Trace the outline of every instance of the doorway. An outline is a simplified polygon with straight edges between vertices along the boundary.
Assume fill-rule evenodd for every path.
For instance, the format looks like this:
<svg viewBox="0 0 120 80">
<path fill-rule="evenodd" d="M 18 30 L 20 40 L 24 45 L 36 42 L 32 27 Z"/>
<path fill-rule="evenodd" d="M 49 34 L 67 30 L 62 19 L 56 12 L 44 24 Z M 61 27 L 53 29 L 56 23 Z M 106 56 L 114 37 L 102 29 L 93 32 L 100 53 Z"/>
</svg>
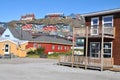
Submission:
<svg viewBox="0 0 120 80">
<path fill-rule="evenodd" d="M 9 52 L 9 44 L 5 44 L 4 54 L 7 55 L 11 54 Z"/>
</svg>

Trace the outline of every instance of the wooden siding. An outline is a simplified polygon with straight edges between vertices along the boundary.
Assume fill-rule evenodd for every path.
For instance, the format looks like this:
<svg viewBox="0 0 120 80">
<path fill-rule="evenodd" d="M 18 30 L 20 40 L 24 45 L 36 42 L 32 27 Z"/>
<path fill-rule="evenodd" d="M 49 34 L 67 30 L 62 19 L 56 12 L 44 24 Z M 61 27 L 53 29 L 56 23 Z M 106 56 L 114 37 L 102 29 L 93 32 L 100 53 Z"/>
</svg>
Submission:
<svg viewBox="0 0 120 80">
<path fill-rule="evenodd" d="M 34 43 L 36 44 L 36 45 L 35 49 L 39 47 L 40 45 L 40 47 L 44 47 L 45 49 L 45 54 L 48 54 L 50 52 L 67 52 L 71 50 L 71 45 L 61 44 L 56 44 L 48 43 L 44 43 L 36 42 L 36 43 L 34 42 L 29 42 L 27 46 L 25 47 L 28 49 L 34 48 Z M 54 46 L 54 49 L 52 49 L 52 46 Z M 59 46 L 59 50 L 58 48 Z M 66 47 L 66 48 L 65 49 L 65 47 Z"/>
<path fill-rule="evenodd" d="M 115 27 L 114 34 L 114 39 L 112 40 L 113 44 L 113 52 L 112 50 L 114 61 L 114 65 L 120 65 L 120 52 L 119 54 L 120 50 L 120 12 L 116 12 L 118 13 L 114 13 L 102 15 L 93 16 L 85 17 L 86 22 L 86 26 L 91 26 L 91 18 L 98 17 L 99 17 L 99 25 L 102 26 L 102 17 L 105 16 L 113 15 L 113 26 Z"/>
<path fill-rule="evenodd" d="M 20 47 L 17 46 L 19 45 L 14 43 L 10 41 L 5 40 L 7 41 L 0 42 L 0 55 L 4 56 L 5 50 L 5 44 L 8 44 L 9 46 L 9 54 L 12 54 L 19 57 L 26 57 L 26 51 L 27 53 L 26 48 L 27 43 L 21 44 L 20 43 Z"/>
</svg>

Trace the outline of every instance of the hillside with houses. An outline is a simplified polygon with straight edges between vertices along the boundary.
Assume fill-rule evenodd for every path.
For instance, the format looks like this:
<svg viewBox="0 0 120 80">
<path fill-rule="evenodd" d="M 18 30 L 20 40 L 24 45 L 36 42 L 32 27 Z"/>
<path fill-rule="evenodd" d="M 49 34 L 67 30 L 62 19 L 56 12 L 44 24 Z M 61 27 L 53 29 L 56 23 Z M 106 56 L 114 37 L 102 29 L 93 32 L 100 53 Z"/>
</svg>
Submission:
<svg viewBox="0 0 120 80">
<path fill-rule="evenodd" d="M 77 27 L 84 26 L 85 22 L 83 17 L 79 14 L 72 14 L 69 16 L 64 16 L 64 14 L 60 13 L 52 13 L 50 14 L 45 15 L 45 17 L 41 19 L 36 19 L 34 14 L 28 14 L 21 16 L 20 20 L 16 20 L 8 22 L 8 26 L 10 27 L 14 27 L 21 30 L 21 29 L 24 30 L 28 31 L 35 35 L 37 34 L 38 35 L 40 33 L 44 33 L 42 34 L 56 36 L 64 38 L 71 40 L 72 40 L 72 31 L 74 26 L 79 26 Z"/>
<path fill-rule="evenodd" d="M 51 13 L 53 14 L 48 14 L 42 19 L 36 19 L 34 14 L 30 14 L 22 15 L 20 19 L 21 20 L 17 20 L 11 21 L 7 23 L 1 23 L 0 30 L 1 28 L 1 40 L 0 44 L 2 49 L 1 52 L 2 52 L 1 56 L 11 56 L 11 54 L 15 56 L 22 57 L 23 57 L 27 56 L 27 52 L 31 50 L 35 50 L 41 47 L 45 49 L 44 53 L 46 54 L 50 54 L 54 52 L 69 52 L 71 49 L 73 38 L 73 27 L 81 27 L 85 26 L 85 22 L 83 17 L 81 15 L 77 14 L 69 16 L 64 16 L 64 14 L 58 13 Z M 5 42 L 10 43 L 4 45 Z M 9 47 L 13 46 L 12 47 L 12 48 Z M 6 48 L 3 48 L 4 47 Z"/>
<path fill-rule="evenodd" d="M 73 15 L 73 14 L 70 16 L 64 16 L 63 14 L 57 13 L 52 13 L 54 14 L 50 14 L 44 15 L 46 16 L 42 19 L 37 19 L 36 20 L 35 15 L 31 14 L 28 15 L 28 13 L 25 18 L 25 16 L 21 16 L 20 20 L 16 21 L 12 21 L 7 24 L 12 27 L 22 28 L 24 30 L 29 30 L 35 32 L 41 32 L 50 34 L 55 35 L 63 35 L 63 37 L 66 33 L 66 35 L 70 35 L 72 31 L 72 27 L 75 26 L 81 26 L 81 24 L 84 25 L 85 21 L 84 23 L 83 17 L 82 17 L 78 14 Z"/>
</svg>

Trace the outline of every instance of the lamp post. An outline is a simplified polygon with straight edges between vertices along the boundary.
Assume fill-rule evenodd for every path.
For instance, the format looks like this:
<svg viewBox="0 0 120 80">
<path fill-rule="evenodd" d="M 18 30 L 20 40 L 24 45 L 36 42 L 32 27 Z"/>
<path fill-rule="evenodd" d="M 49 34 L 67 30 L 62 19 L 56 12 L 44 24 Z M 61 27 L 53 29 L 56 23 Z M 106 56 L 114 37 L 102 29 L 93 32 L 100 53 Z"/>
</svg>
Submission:
<svg viewBox="0 0 120 80">
<path fill-rule="evenodd" d="M 74 31 L 75 31 L 73 26 L 73 34 L 72 47 L 72 68 L 74 65 L 74 50 L 75 42 L 75 38 Z"/>
<path fill-rule="evenodd" d="M 24 23 L 15 23 L 19 26 L 20 32 L 20 39 L 22 40 L 23 35 L 22 34 L 22 25 L 23 27 Z"/>
</svg>

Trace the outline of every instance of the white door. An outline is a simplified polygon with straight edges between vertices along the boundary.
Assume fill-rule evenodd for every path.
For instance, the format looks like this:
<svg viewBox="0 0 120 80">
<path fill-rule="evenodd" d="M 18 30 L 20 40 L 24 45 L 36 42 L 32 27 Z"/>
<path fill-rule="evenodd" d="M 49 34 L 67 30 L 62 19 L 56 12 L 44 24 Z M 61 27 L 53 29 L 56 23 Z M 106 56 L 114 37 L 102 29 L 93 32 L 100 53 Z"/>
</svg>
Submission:
<svg viewBox="0 0 120 80">
<path fill-rule="evenodd" d="M 96 57 L 96 58 L 100 57 L 100 42 L 90 42 L 90 57 Z"/>
<path fill-rule="evenodd" d="M 4 54 L 9 54 L 9 44 L 5 44 Z"/>
</svg>

